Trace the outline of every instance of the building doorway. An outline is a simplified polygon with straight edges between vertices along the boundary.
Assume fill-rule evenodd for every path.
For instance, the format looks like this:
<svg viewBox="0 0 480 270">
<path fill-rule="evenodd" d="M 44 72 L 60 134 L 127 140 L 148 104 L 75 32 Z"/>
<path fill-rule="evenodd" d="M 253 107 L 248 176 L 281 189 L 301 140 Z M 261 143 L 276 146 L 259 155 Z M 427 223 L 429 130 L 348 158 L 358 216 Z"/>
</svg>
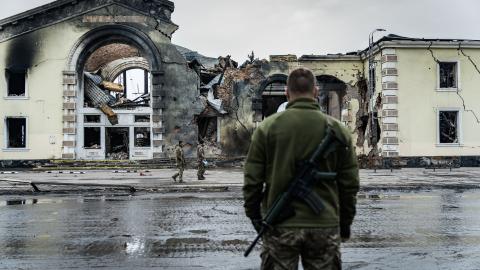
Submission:
<svg viewBox="0 0 480 270">
<path fill-rule="evenodd" d="M 273 82 L 267 86 L 264 90 L 262 94 L 262 114 L 264 119 L 271 115 L 275 114 L 282 103 L 287 102 L 287 99 L 285 95 L 286 83 L 282 82 Z"/>
<path fill-rule="evenodd" d="M 129 150 L 129 127 L 105 127 L 105 138 L 106 158 L 112 160 L 128 160 L 130 155 Z"/>
</svg>

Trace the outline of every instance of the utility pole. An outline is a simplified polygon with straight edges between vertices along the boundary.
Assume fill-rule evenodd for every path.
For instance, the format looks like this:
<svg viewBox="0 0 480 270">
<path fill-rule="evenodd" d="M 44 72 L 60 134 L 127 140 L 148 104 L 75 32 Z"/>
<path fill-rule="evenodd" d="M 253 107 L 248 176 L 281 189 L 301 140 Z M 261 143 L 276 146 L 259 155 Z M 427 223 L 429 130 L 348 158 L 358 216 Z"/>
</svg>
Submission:
<svg viewBox="0 0 480 270">
<path fill-rule="evenodd" d="M 369 72 L 368 85 L 368 95 L 370 111 L 370 130 L 371 134 L 370 135 L 372 139 L 372 145 L 376 145 L 379 138 L 376 137 L 377 131 L 377 127 L 375 124 L 374 117 L 375 117 L 374 113 L 375 99 L 374 101 L 375 87 L 375 60 L 373 52 L 374 36 L 375 32 L 382 32 L 387 30 L 378 28 L 371 32 L 369 36 L 368 61 Z"/>
</svg>

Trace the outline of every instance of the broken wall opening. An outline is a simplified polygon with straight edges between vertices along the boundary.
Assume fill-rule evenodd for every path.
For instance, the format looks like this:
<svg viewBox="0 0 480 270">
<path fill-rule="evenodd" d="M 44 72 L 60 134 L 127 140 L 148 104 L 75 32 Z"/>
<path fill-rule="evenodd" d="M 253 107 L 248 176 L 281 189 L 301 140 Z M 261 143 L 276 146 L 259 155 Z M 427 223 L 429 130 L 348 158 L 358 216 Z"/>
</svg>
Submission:
<svg viewBox="0 0 480 270">
<path fill-rule="evenodd" d="M 211 143 L 215 143 L 217 142 L 218 134 L 218 118 L 213 116 L 209 117 L 199 116 L 201 117 L 197 117 L 198 133 L 198 141 L 200 142 L 207 143 L 207 142 Z"/>
<path fill-rule="evenodd" d="M 367 81 L 365 79 L 358 81 L 356 86 L 358 90 L 359 102 L 359 108 L 356 117 L 356 128 L 357 140 L 356 145 L 359 147 L 363 147 L 365 140 L 370 117 L 369 108 L 369 101 L 367 97 L 368 89 Z"/>
<path fill-rule="evenodd" d="M 262 120 L 276 113 L 281 105 L 286 102 L 287 102 L 287 98 L 285 94 L 286 82 L 274 82 L 266 86 L 262 93 Z"/>
<path fill-rule="evenodd" d="M 106 155 L 107 159 L 118 160 L 124 160 L 129 159 L 129 127 L 106 127 L 105 130 L 105 141 Z"/>
<path fill-rule="evenodd" d="M 342 111 L 343 107 L 343 102 L 344 98 L 347 93 L 347 85 L 341 80 L 333 76 L 329 75 L 321 75 L 316 77 L 319 90 L 319 103 L 322 110 L 329 115 L 339 120 L 341 120 Z"/>
<path fill-rule="evenodd" d="M 26 134 L 26 118 L 15 118 L 11 117 L 13 118 L 6 118 L 6 122 L 7 136 L 7 148 L 26 148 L 26 139 L 27 141 Z"/>
</svg>

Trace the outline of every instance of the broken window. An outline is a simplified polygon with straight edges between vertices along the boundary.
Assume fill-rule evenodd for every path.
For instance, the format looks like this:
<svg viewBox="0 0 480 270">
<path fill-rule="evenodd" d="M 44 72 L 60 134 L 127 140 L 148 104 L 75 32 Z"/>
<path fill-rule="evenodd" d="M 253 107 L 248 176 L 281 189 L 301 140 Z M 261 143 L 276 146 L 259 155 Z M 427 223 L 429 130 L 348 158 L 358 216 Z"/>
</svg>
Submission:
<svg viewBox="0 0 480 270">
<path fill-rule="evenodd" d="M 26 96 L 26 71 L 24 70 L 8 70 L 7 68 L 6 72 L 7 86 L 8 96 Z"/>
<path fill-rule="evenodd" d="M 84 130 L 84 148 L 91 149 L 100 149 L 101 147 L 101 132 L 100 127 L 85 127 Z"/>
<path fill-rule="evenodd" d="M 136 115 L 134 116 L 135 120 L 133 120 L 137 123 L 150 123 L 150 115 Z"/>
<path fill-rule="evenodd" d="M 85 115 L 84 118 L 84 123 L 101 123 L 101 116 L 99 115 Z"/>
<path fill-rule="evenodd" d="M 440 88 L 457 88 L 457 63 L 455 62 L 439 62 L 439 76 L 440 76 L 439 80 L 440 80 L 439 84 Z"/>
<path fill-rule="evenodd" d="M 151 138 L 150 133 L 151 135 L 150 128 L 146 127 L 136 127 L 134 128 L 135 142 L 135 147 L 150 147 L 151 145 Z"/>
<path fill-rule="evenodd" d="M 26 148 L 26 118 L 6 118 L 7 142 L 7 148 Z"/>
<path fill-rule="evenodd" d="M 218 122 L 217 123 L 218 119 L 217 117 L 198 117 L 197 120 L 199 141 L 202 142 L 217 142 Z"/>
<path fill-rule="evenodd" d="M 135 68 L 136 69 L 131 69 L 123 71 L 114 81 L 115 83 L 120 84 L 124 86 L 124 96 L 129 100 L 133 101 L 144 95 L 148 94 L 149 92 L 151 76 L 150 76 L 149 72 L 143 69 Z"/>
<path fill-rule="evenodd" d="M 439 111 L 439 142 L 442 144 L 446 144 L 459 143 L 459 125 L 458 127 L 459 119 L 459 111 Z"/>
</svg>

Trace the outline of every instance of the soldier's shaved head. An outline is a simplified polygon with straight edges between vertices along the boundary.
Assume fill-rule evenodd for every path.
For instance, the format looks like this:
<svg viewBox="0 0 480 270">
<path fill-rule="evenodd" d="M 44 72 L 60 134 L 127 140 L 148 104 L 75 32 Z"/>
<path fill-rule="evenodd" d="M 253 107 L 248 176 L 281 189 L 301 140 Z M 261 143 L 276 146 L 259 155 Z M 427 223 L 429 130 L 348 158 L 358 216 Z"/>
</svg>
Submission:
<svg viewBox="0 0 480 270">
<path fill-rule="evenodd" d="M 298 68 L 290 73 L 290 74 L 287 81 L 287 87 L 290 92 L 296 94 L 304 94 L 309 92 L 313 92 L 313 91 L 315 87 L 315 78 L 312 72 L 308 69 L 302 68 Z"/>
</svg>

